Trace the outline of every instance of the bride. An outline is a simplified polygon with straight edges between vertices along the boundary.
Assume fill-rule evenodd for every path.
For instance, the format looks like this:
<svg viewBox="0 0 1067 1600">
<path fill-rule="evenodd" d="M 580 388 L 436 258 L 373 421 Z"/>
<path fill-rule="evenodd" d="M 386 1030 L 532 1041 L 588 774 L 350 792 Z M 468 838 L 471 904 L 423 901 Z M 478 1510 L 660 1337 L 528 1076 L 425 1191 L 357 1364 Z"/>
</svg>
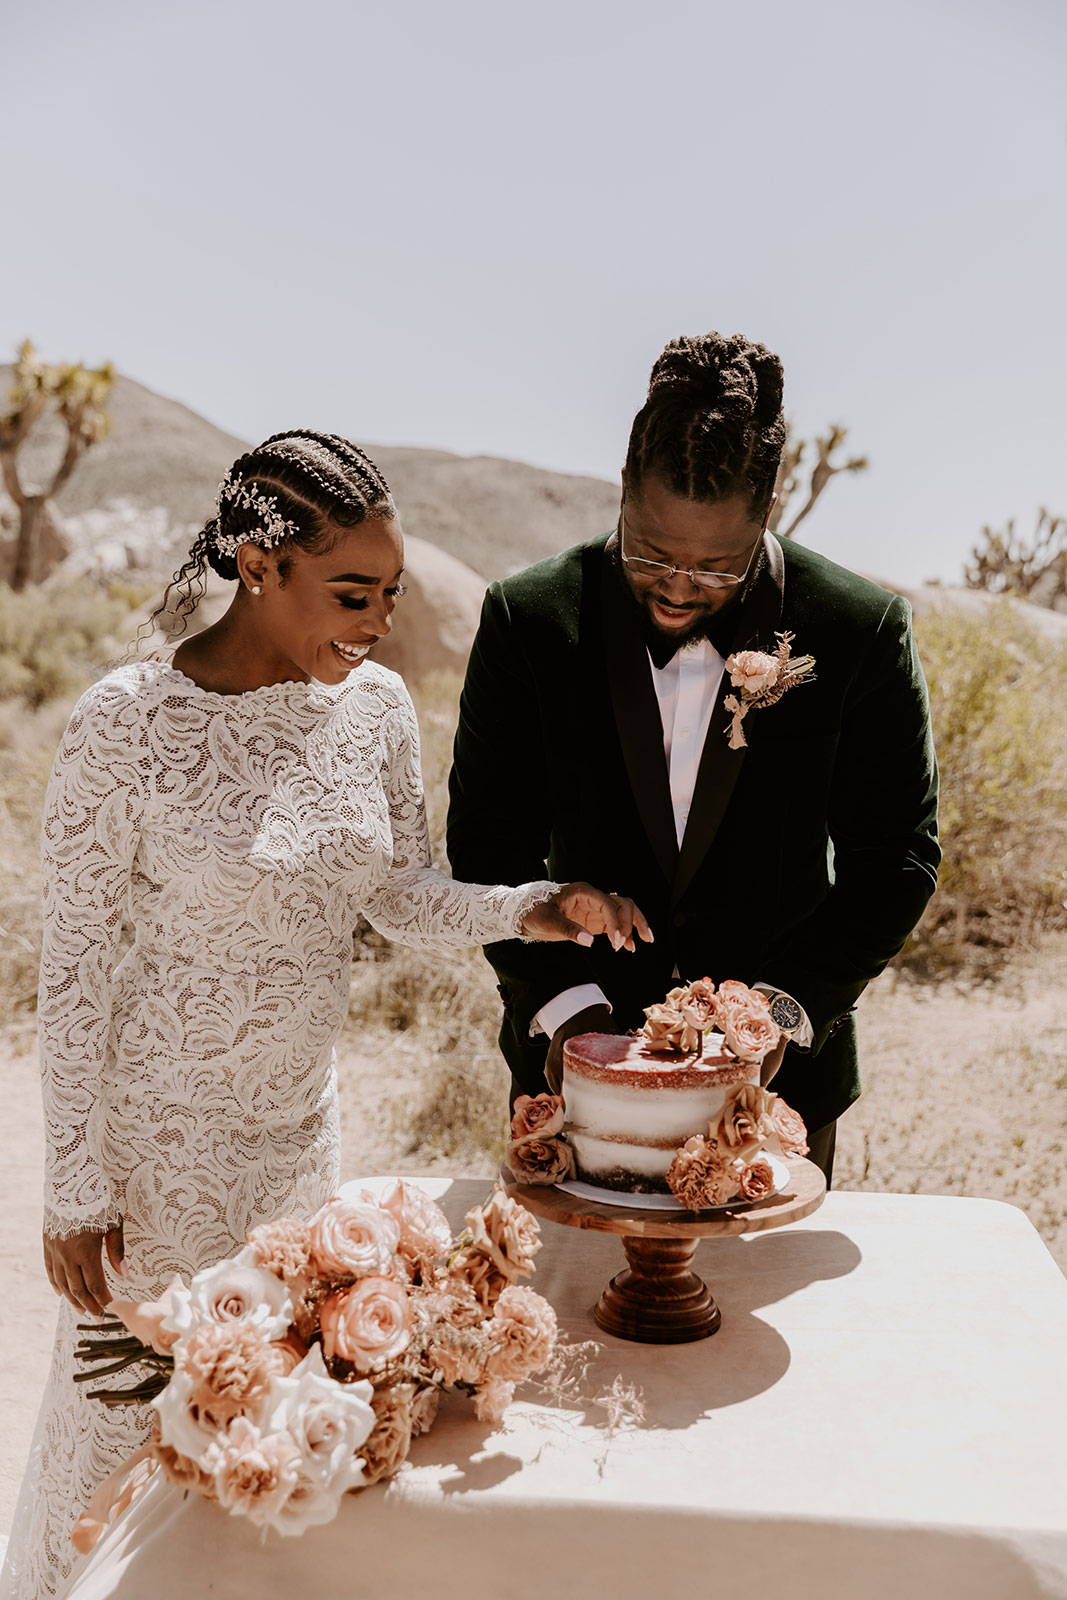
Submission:
<svg viewBox="0 0 1067 1600">
<path fill-rule="evenodd" d="M 0 1594 L 25 1600 L 54 1595 L 73 1559 L 68 1531 L 100 1481 L 148 1435 L 150 1412 L 89 1403 L 73 1381 L 76 1323 L 102 1314 L 113 1292 L 134 1301 L 159 1294 L 173 1273 L 189 1274 L 232 1252 L 252 1226 L 284 1211 L 317 1209 L 339 1185 L 339 1118 L 333 1047 L 346 1014 L 353 929 L 360 914 L 393 940 L 438 949 L 514 938 L 591 940 L 604 932 L 617 948 L 651 934 L 634 904 L 580 884 L 529 883 L 516 887 L 461 884 L 430 868 L 415 715 L 402 681 L 367 658 L 403 593 L 401 527 L 385 480 L 361 449 L 338 437 L 294 430 L 238 458 L 220 488 L 218 507 L 177 576 L 188 606 L 206 565 L 238 585 L 230 609 L 216 625 L 182 643 L 170 661 L 144 660 L 110 671 L 76 705 L 53 769 L 43 825 L 45 921 L 39 1004 L 47 1147 L 44 1256 L 51 1285 L 62 1298 L 53 1363 L 16 1516 Z"/>
</svg>

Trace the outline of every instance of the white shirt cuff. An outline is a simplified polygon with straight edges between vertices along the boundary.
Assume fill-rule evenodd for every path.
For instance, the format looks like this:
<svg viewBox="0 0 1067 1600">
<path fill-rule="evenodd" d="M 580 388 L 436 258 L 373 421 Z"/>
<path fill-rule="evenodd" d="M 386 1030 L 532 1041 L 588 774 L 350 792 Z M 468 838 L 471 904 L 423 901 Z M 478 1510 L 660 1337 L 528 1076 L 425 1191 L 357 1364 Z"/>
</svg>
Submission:
<svg viewBox="0 0 1067 1600">
<path fill-rule="evenodd" d="M 785 991 L 774 985 L 758 982 L 752 986 L 754 990 L 769 996 L 776 994 L 784 994 L 797 1005 L 801 1012 L 801 1019 L 797 1026 L 789 1035 L 791 1042 L 804 1049 L 809 1049 L 814 1039 L 814 1030 L 807 1014 L 795 999 Z"/>
<path fill-rule="evenodd" d="M 557 1029 L 580 1011 L 595 1005 L 604 1005 L 609 1011 L 613 1008 L 597 984 L 588 983 L 567 989 L 549 1001 L 536 1013 L 530 1028 L 531 1036 L 543 1031 L 550 1039 Z"/>
</svg>

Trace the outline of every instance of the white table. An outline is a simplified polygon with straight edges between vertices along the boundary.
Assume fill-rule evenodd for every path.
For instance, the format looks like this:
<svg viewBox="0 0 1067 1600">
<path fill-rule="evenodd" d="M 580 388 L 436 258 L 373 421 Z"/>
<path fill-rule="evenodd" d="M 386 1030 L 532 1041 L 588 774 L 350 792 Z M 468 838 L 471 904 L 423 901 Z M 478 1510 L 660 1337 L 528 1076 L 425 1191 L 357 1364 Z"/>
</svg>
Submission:
<svg viewBox="0 0 1067 1600">
<path fill-rule="evenodd" d="M 835 1192 L 813 1217 L 778 1232 L 702 1242 L 696 1262 L 724 1312 L 721 1332 L 698 1344 L 651 1347 L 598 1335 L 588 1311 L 623 1256 L 617 1238 L 547 1225 L 535 1286 L 552 1300 L 569 1335 L 603 1343 L 593 1385 L 621 1372 L 645 1389 L 646 1426 L 608 1440 L 593 1415 L 520 1402 L 496 1433 L 477 1424 L 465 1402 L 448 1403 L 398 1480 L 349 1498 L 335 1522 L 295 1540 L 268 1535 L 158 1481 L 99 1546 L 74 1581 L 68 1600 L 286 1599 L 306 1593 L 318 1600 L 551 1600 L 574 1594 L 618 1600 L 926 1600 L 1013 1600 L 1067 1595 L 1067 1382 L 1067 1283 L 1021 1210 L 987 1200 Z M 457 1224 L 489 1185 L 465 1180 L 422 1180 Z"/>
</svg>

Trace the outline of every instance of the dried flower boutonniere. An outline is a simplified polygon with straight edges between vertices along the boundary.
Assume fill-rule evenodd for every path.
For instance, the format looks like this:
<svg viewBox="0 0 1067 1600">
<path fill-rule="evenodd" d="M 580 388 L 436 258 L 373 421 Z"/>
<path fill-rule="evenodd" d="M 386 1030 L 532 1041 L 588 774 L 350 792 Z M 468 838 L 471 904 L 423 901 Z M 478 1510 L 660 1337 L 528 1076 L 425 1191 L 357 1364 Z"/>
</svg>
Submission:
<svg viewBox="0 0 1067 1600">
<path fill-rule="evenodd" d="M 750 710 L 775 705 L 789 689 L 802 681 L 814 681 L 814 656 L 806 655 L 794 658 L 791 653 L 792 632 L 775 634 L 778 643 L 775 654 L 751 650 L 734 653 L 725 664 L 731 683 L 740 693 L 727 696 L 723 704 L 732 714 L 729 730 L 729 745 L 731 749 L 744 748 L 747 743 L 742 728 L 743 720 Z"/>
</svg>

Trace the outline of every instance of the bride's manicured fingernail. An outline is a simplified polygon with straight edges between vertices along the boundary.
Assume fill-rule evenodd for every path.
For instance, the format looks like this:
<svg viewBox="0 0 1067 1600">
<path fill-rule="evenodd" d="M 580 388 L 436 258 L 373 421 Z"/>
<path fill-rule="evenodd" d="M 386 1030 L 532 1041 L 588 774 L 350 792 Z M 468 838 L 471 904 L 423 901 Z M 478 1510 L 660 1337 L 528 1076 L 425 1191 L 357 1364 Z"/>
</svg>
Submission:
<svg viewBox="0 0 1067 1600">
<path fill-rule="evenodd" d="M 576 942 L 583 946 L 588 947 L 593 944 L 593 936 L 587 931 L 582 930 L 577 936 Z"/>
</svg>

